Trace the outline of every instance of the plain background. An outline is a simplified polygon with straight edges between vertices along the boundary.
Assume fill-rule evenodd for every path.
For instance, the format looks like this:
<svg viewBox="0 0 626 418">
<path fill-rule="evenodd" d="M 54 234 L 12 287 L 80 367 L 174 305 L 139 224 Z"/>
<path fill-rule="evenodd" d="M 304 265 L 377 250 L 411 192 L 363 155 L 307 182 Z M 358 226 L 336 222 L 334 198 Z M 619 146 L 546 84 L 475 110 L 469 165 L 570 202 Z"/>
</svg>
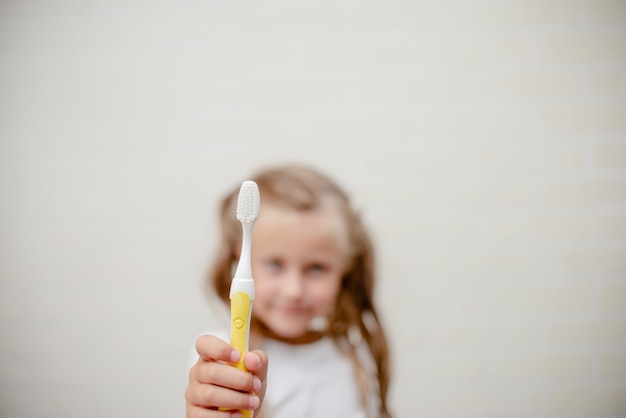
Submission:
<svg viewBox="0 0 626 418">
<path fill-rule="evenodd" d="M 393 344 L 394 376 L 391 399 L 397 418 L 568 417 L 613 418 L 626 416 L 626 4 L 623 0 L 259 1 L 2 1 L 0 5 L 0 416 L 8 418 L 183 417 L 189 352 L 197 333 L 214 325 L 215 314 L 203 295 L 202 282 L 215 245 L 216 205 L 224 193 L 258 168 L 284 162 L 305 162 L 328 172 L 349 190 L 375 238 L 379 263 L 378 301 Z"/>
</svg>

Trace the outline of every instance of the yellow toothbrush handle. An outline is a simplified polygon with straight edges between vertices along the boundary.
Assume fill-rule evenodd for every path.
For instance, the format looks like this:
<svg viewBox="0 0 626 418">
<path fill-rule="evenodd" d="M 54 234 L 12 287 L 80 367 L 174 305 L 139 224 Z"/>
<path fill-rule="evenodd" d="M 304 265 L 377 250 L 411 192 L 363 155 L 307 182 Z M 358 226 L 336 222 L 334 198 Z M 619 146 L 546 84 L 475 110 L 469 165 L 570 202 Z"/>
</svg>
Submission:
<svg viewBox="0 0 626 418">
<path fill-rule="evenodd" d="M 230 344 L 240 352 L 241 356 L 239 362 L 234 366 L 242 370 L 247 371 L 244 364 L 244 356 L 248 350 L 249 331 L 251 314 L 251 300 L 248 294 L 240 291 L 234 293 L 231 297 L 231 333 Z M 252 418 L 253 411 L 249 410 L 241 410 L 242 418 Z"/>
<path fill-rule="evenodd" d="M 235 292 L 231 298 L 231 331 L 230 344 L 240 352 L 241 357 L 236 367 L 242 370 L 247 370 L 244 365 L 243 358 L 248 350 L 248 343 L 249 325 L 251 309 L 251 301 L 249 295 L 244 292 Z"/>
</svg>

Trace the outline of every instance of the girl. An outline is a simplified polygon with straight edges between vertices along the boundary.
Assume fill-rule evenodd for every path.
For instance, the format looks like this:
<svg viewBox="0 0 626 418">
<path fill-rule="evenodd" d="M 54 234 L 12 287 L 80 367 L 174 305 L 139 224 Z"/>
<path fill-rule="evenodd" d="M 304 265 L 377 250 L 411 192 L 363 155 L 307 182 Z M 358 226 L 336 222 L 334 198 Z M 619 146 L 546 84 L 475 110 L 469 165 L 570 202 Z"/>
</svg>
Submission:
<svg viewBox="0 0 626 418">
<path fill-rule="evenodd" d="M 238 416 L 238 412 L 217 411 L 218 407 L 255 410 L 255 417 L 283 418 L 366 418 L 390 417 L 387 399 L 390 372 L 388 344 L 378 316 L 373 295 L 375 271 L 372 244 L 359 217 L 352 208 L 345 192 L 326 175 L 306 167 L 288 166 L 266 170 L 252 178 L 258 185 L 261 197 L 261 209 L 252 237 L 252 266 L 256 292 L 252 313 L 250 348 L 254 349 L 243 358 L 250 374 L 227 365 L 239 360 L 239 352 L 217 336 L 202 336 L 196 342 L 198 360 L 190 370 L 186 398 L 187 418 Z M 241 224 L 235 217 L 238 188 L 225 198 L 221 206 L 222 239 L 210 277 L 210 285 L 222 301 L 229 304 L 229 289 L 241 244 Z"/>
</svg>

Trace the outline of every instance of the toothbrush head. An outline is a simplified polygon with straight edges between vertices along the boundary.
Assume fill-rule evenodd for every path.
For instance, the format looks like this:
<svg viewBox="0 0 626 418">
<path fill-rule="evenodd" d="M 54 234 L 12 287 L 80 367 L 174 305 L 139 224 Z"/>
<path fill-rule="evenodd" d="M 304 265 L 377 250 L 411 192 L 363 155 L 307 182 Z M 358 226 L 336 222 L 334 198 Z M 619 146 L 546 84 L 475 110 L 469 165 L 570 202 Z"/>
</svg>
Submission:
<svg viewBox="0 0 626 418">
<path fill-rule="evenodd" d="M 254 223 L 258 217 L 260 206 L 260 195 L 258 187 L 256 183 L 252 181 L 244 181 L 241 186 L 240 189 L 237 202 L 236 215 L 238 220 L 243 223 Z"/>
</svg>

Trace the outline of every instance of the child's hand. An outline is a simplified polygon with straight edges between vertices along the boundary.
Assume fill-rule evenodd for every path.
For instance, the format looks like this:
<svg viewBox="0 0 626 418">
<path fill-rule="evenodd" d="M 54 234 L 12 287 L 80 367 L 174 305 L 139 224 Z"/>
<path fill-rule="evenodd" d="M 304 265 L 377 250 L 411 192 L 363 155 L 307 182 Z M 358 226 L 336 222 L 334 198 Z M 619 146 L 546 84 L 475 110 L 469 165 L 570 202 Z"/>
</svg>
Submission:
<svg viewBox="0 0 626 418">
<path fill-rule="evenodd" d="M 189 383 L 185 393 L 187 418 L 203 418 L 236 416 L 241 409 L 259 410 L 265 394 L 268 359 L 266 353 L 260 350 L 251 351 L 244 356 L 244 363 L 250 373 L 238 369 L 227 363 L 236 363 L 240 357 L 240 353 L 226 342 L 214 336 L 207 335 L 199 337 L 196 343 L 196 349 L 199 355 L 199 359 L 189 372 Z M 235 411 L 218 411 L 218 408 L 227 408 Z"/>
</svg>

